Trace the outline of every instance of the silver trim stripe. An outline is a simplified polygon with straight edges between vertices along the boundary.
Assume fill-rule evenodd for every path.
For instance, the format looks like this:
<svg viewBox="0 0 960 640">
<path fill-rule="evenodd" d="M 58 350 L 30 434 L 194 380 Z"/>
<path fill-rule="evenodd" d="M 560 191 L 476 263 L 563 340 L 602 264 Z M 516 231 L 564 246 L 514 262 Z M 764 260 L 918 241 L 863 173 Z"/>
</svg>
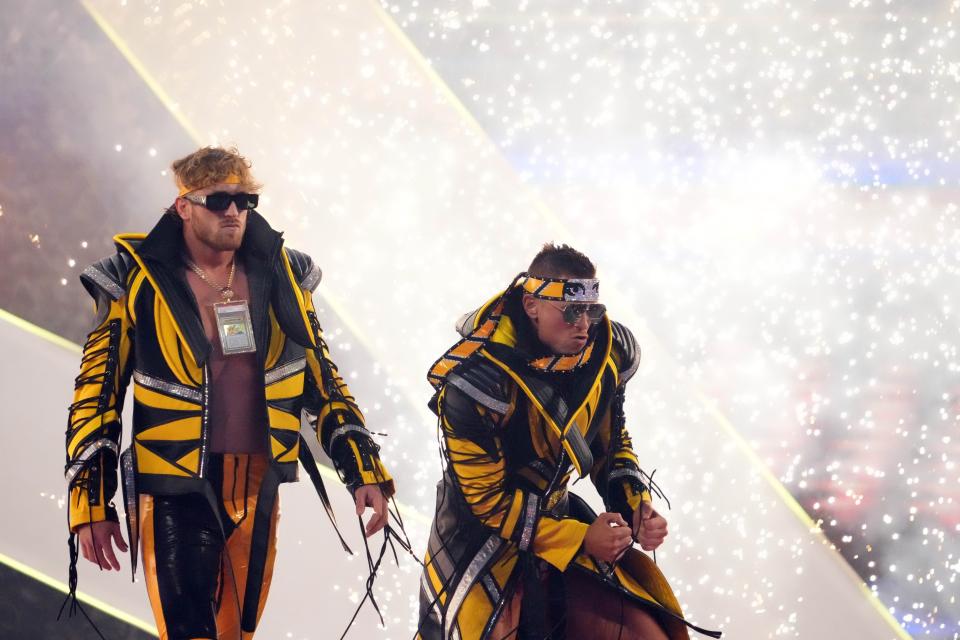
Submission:
<svg viewBox="0 0 960 640">
<path fill-rule="evenodd" d="M 426 596 L 432 603 L 428 616 L 433 616 L 438 624 L 439 624 L 442 618 L 442 613 L 439 606 L 439 600 L 434 593 L 427 574 L 425 568 L 421 575 L 421 588 Z"/>
<path fill-rule="evenodd" d="M 105 448 L 111 451 L 116 455 L 118 451 L 118 444 L 107 438 L 102 438 L 89 444 L 75 459 L 71 461 L 70 466 L 65 473 L 65 477 L 68 486 L 79 472 L 84 468 L 91 457 L 100 450 Z"/>
<path fill-rule="evenodd" d="M 319 284 L 322 278 L 322 270 L 314 263 L 309 271 L 301 281 L 300 286 L 303 288 L 313 292 Z"/>
<path fill-rule="evenodd" d="M 504 543 L 503 539 L 495 535 L 490 535 L 484 544 L 473 558 L 462 576 L 448 603 L 446 610 L 445 629 L 445 635 L 450 638 L 451 628 L 455 623 L 459 610 L 469 591 L 478 578 L 480 571 L 485 568 L 491 558 L 501 547 Z"/>
<path fill-rule="evenodd" d="M 116 301 L 124 295 L 125 290 L 113 280 L 107 276 L 94 266 L 90 265 L 84 269 L 81 275 L 86 277 L 92 280 L 110 294 Z"/>
<path fill-rule="evenodd" d="M 306 363 L 306 358 L 304 357 L 273 368 L 264 374 L 265 384 L 269 385 L 305 369 Z"/>
<path fill-rule="evenodd" d="M 489 572 L 484 574 L 481 580 L 490 598 L 495 606 L 500 601 L 500 592 L 495 581 Z"/>
<path fill-rule="evenodd" d="M 462 377 L 454 373 L 447 375 L 447 382 L 459 389 L 474 400 L 488 408 L 501 414 L 506 414 L 509 409 L 509 404 L 492 397 L 479 389 Z"/>
<path fill-rule="evenodd" d="M 202 391 L 182 385 L 166 381 L 149 375 L 135 369 L 133 376 L 136 383 L 144 387 L 159 391 L 200 404 L 204 401 Z"/>
<path fill-rule="evenodd" d="M 524 515 L 524 525 L 519 544 L 520 551 L 526 551 L 529 547 L 533 537 L 533 531 L 536 523 L 539 505 L 539 496 L 535 494 L 530 494 L 528 498 Z"/>
<path fill-rule="evenodd" d="M 331 451 L 335 442 L 341 437 L 350 432 L 360 432 L 369 435 L 369 432 L 363 427 L 351 424 L 346 424 L 337 428 L 331 433 L 328 447 Z"/>
<path fill-rule="evenodd" d="M 621 477 L 632 477 L 638 480 L 642 485 L 647 486 L 643 481 L 643 476 L 639 471 L 626 467 L 618 468 L 611 471 L 608 476 L 608 482 Z"/>
</svg>

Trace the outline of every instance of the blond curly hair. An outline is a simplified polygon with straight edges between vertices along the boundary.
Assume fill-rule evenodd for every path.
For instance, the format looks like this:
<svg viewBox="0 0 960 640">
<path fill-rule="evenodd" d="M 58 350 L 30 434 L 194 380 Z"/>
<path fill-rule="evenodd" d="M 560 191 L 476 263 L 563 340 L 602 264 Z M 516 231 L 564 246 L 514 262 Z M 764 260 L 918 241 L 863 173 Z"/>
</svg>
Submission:
<svg viewBox="0 0 960 640">
<path fill-rule="evenodd" d="M 193 191 L 226 181 L 231 175 L 238 178 L 243 189 L 250 191 L 259 191 L 263 186 L 253 178 L 251 170 L 252 164 L 233 147 L 227 148 L 212 146 L 207 146 L 173 162 L 171 166 L 178 188 L 182 191 Z"/>
</svg>

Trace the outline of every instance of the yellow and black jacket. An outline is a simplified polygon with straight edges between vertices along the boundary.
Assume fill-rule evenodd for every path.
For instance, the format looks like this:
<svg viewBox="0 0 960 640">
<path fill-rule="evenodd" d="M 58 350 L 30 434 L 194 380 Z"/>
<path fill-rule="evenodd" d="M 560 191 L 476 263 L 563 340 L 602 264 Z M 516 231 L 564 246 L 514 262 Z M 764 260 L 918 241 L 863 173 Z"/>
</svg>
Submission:
<svg viewBox="0 0 960 640">
<path fill-rule="evenodd" d="M 80 279 L 96 301 L 97 321 L 86 342 L 66 434 L 66 475 L 69 485 L 69 525 L 72 532 L 81 524 L 118 518 L 112 502 L 116 489 L 121 433 L 120 418 L 128 382 L 134 380 L 132 442 L 121 459 L 128 504 L 135 508 L 135 494 L 163 495 L 199 492 L 214 500 L 207 477 L 209 457 L 208 357 L 212 348 L 205 335 L 192 292 L 183 275 L 182 222 L 167 213 L 149 234 L 125 234 L 114 237 L 117 253 L 85 269 Z M 262 435 L 271 459 L 270 481 L 273 485 L 298 479 L 298 458 L 313 461 L 300 439 L 301 413 L 306 411 L 322 447 L 349 488 L 377 482 L 389 497 L 394 484 L 379 458 L 378 449 L 364 425 L 363 416 L 329 356 L 310 295 L 320 281 L 320 271 L 308 255 L 283 247 L 282 237 L 258 214 L 251 210 L 241 250 L 249 281 L 251 314 L 268 416 Z M 136 555 L 136 539 L 131 539 L 131 552 Z"/>
<path fill-rule="evenodd" d="M 587 530 L 595 515 L 583 500 L 566 490 L 574 469 L 581 477 L 589 475 L 609 510 L 622 513 L 628 523 L 641 501 L 649 501 L 648 477 L 641 471 L 622 417 L 625 385 L 639 365 L 640 351 L 630 330 L 605 318 L 592 329 L 591 342 L 565 371 L 557 370 L 565 358 L 530 352 L 532 330 L 519 304 L 521 290 L 506 290 L 461 322 L 462 340 L 437 361 L 429 376 L 437 391 L 430 405 L 439 418 L 446 471 L 438 486 L 436 514 L 431 527 L 420 593 L 420 636 L 426 640 L 487 639 L 523 576 L 534 564 L 545 563 L 555 572 L 580 571 L 654 610 L 672 640 L 689 637 L 678 601 L 658 567 L 643 553 L 632 548 L 615 567 L 595 560 L 580 549 Z"/>
</svg>

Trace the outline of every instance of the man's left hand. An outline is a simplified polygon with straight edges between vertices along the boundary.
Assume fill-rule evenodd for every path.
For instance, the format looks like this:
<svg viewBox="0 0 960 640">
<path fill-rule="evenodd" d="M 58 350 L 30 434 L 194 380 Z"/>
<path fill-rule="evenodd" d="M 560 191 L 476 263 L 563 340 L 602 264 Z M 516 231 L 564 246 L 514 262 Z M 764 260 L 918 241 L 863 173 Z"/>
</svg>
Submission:
<svg viewBox="0 0 960 640">
<path fill-rule="evenodd" d="M 380 530 L 387 524 L 388 520 L 387 500 L 380 488 L 378 484 L 369 484 L 358 487 L 354 494 L 357 515 L 361 516 L 367 507 L 373 508 L 375 512 L 366 525 L 365 534 L 368 538 Z"/>
<path fill-rule="evenodd" d="M 649 502 L 642 502 L 633 515 L 633 533 L 635 541 L 639 542 L 643 551 L 653 551 L 661 545 L 667 535 L 667 522 L 665 518 L 655 511 Z"/>
</svg>

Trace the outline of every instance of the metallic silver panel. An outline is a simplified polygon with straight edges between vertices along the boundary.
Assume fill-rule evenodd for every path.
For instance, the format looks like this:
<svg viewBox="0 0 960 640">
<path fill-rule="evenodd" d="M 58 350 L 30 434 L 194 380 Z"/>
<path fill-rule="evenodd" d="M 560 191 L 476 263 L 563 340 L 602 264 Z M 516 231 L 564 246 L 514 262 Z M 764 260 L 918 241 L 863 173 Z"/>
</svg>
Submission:
<svg viewBox="0 0 960 640">
<path fill-rule="evenodd" d="M 432 603 L 429 615 L 435 618 L 436 622 L 439 624 L 442 618 L 442 613 L 439 606 L 439 601 L 436 597 L 426 571 L 426 568 L 421 574 L 421 589 L 425 595 Z"/>
<path fill-rule="evenodd" d="M 527 501 L 524 516 L 524 522 L 519 545 L 520 551 L 526 551 L 529 547 L 532 540 L 538 514 L 539 504 L 539 496 L 535 494 L 530 494 Z"/>
<path fill-rule="evenodd" d="M 69 468 L 65 471 L 65 476 L 68 486 L 80 471 L 84 468 L 91 457 L 102 449 L 106 448 L 111 451 L 116 455 L 118 451 L 118 445 L 110 439 L 102 438 L 91 443 L 84 449 L 71 462 Z"/>
<path fill-rule="evenodd" d="M 332 450 L 334 443 L 341 437 L 347 433 L 352 432 L 361 432 L 369 436 L 369 432 L 363 427 L 351 424 L 346 424 L 335 429 L 331 434 L 328 447 Z"/>
<path fill-rule="evenodd" d="M 608 477 L 608 482 L 623 477 L 632 477 L 636 479 L 646 486 L 646 484 L 643 480 L 642 474 L 637 470 L 630 468 L 618 468 L 611 471 Z"/>
<path fill-rule="evenodd" d="M 315 264 L 313 264 L 311 269 L 304 277 L 300 283 L 301 287 L 309 291 L 313 292 L 319 284 L 322 278 L 322 270 Z"/>
<path fill-rule="evenodd" d="M 264 376 L 265 384 L 269 385 L 305 369 L 306 363 L 305 357 L 284 364 L 267 371 Z"/>
<path fill-rule="evenodd" d="M 144 387 L 159 391 L 200 404 L 203 402 L 203 395 L 201 391 L 193 388 L 163 380 L 135 370 L 133 376 L 136 383 Z"/>
<path fill-rule="evenodd" d="M 460 609 L 470 589 L 478 578 L 480 573 L 487 565 L 493 556 L 504 544 L 504 540 L 496 535 L 490 535 L 484 544 L 471 561 L 461 578 L 449 601 L 446 609 L 445 630 L 445 635 L 449 637 Z"/>
<path fill-rule="evenodd" d="M 566 301 L 579 302 L 595 302 L 599 301 L 599 279 L 589 279 L 575 278 L 566 280 L 564 288 L 564 298 Z"/>
<path fill-rule="evenodd" d="M 509 404 L 496 399 L 482 391 L 460 376 L 455 373 L 452 373 L 447 376 L 447 382 L 451 384 L 462 391 L 471 398 L 489 409 L 501 414 L 505 414 L 509 409 Z"/>
<path fill-rule="evenodd" d="M 500 591 L 496 584 L 496 582 L 493 578 L 490 573 L 485 573 L 481 580 L 485 588 L 492 603 L 496 606 L 499 602 L 501 596 Z"/>
<path fill-rule="evenodd" d="M 473 331 L 476 317 L 480 310 L 478 309 L 467 313 L 460 317 L 455 324 L 456 331 L 463 337 L 469 336 Z"/>
<path fill-rule="evenodd" d="M 81 276 L 88 278 L 93 281 L 107 292 L 116 300 L 120 298 L 124 295 L 125 291 L 122 287 L 94 266 L 92 265 L 85 268 L 81 274 Z"/>
</svg>

